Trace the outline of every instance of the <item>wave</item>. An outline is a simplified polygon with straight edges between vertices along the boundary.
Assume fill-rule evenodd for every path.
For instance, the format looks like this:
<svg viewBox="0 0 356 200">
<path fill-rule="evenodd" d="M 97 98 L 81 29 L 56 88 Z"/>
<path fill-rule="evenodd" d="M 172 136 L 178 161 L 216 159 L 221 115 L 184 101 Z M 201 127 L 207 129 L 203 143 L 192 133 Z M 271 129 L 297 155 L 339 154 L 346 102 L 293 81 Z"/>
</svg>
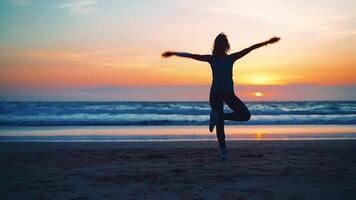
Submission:
<svg viewBox="0 0 356 200">
<path fill-rule="evenodd" d="M 207 125 L 210 109 L 208 102 L 0 102 L 0 126 L 16 126 L 29 125 L 33 126 L 70 125 L 177 125 Z M 249 124 L 257 125 L 261 124 L 266 125 L 271 124 L 276 125 L 280 124 L 283 125 L 304 124 L 308 125 L 317 124 L 356 124 L 356 102 L 248 102 L 247 105 L 253 115 L 249 122 L 245 123 L 232 122 L 228 121 L 226 124 Z M 229 113 L 229 108 L 225 106 L 225 111 Z"/>
<path fill-rule="evenodd" d="M 204 125 L 208 124 L 208 115 L 202 115 L 197 116 L 191 115 L 168 115 L 146 114 L 137 115 L 133 114 L 111 115 L 99 115 L 78 114 L 74 115 L 65 115 L 59 116 L 55 115 L 37 116 L 30 116 L 0 117 L 0 126 L 19 126 L 23 125 L 42 126 L 66 125 L 70 126 L 75 125 L 131 125 Z M 227 121 L 226 124 L 258 125 L 292 125 L 303 124 L 307 125 L 330 124 L 356 124 L 356 115 L 281 115 L 277 116 L 267 115 L 257 115 L 252 117 L 249 122 L 235 122 Z"/>
</svg>

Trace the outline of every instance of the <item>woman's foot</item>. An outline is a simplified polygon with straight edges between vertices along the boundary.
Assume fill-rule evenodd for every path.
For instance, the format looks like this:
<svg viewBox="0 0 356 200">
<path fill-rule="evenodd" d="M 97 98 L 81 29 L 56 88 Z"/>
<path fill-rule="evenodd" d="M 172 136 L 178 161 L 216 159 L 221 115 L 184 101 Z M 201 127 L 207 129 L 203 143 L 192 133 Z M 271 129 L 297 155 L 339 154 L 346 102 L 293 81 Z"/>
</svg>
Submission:
<svg viewBox="0 0 356 200">
<path fill-rule="evenodd" d="M 218 113 L 216 112 L 211 112 L 210 114 L 209 127 L 209 131 L 212 132 L 213 132 L 214 128 L 216 125 L 218 121 Z"/>
<path fill-rule="evenodd" d="M 220 159 L 224 161 L 228 160 L 228 156 L 227 151 L 226 149 L 221 149 L 220 152 Z"/>
</svg>

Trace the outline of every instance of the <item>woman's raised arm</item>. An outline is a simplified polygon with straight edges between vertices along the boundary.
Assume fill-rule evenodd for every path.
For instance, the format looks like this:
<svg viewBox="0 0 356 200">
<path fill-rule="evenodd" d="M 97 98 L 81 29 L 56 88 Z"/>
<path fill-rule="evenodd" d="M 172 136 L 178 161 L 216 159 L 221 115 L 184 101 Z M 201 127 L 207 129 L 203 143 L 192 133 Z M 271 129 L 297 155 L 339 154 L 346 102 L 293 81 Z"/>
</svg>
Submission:
<svg viewBox="0 0 356 200">
<path fill-rule="evenodd" d="M 235 61 L 246 55 L 252 51 L 253 50 L 259 48 L 268 44 L 271 44 L 279 41 L 281 39 L 278 37 L 274 37 L 264 42 L 259 43 L 251 46 L 238 52 L 231 54 L 230 55 L 234 60 Z"/>
<path fill-rule="evenodd" d="M 173 56 L 173 55 L 175 56 L 187 58 L 191 58 L 195 60 L 201 61 L 208 62 L 211 60 L 211 55 L 204 55 L 194 54 L 182 52 L 174 52 L 169 51 L 162 53 L 161 57 L 162 56 L 163 58 L 167 58 Z"/>
</svg>

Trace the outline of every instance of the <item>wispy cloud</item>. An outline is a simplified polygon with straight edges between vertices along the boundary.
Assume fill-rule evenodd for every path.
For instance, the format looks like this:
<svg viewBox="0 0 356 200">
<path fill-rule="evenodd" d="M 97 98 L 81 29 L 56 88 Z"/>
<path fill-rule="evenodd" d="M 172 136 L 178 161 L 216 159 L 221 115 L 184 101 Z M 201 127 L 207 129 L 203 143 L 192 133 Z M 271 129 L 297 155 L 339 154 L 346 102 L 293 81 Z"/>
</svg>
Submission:
<svg viewBox="0 0 356 200">
<path fill-rule="evenodd" d="M 9 0 L 11 4 L 20 5 L 26 5 L 31 3 L 31 0 Z"/>
<path fill-rule="evenodd" d="M 338 39 L 343 38 L 347 36 L 356 36 L 356 30 L 343 30 L 339 31 L 337 30 L 335 31 L 327 31 L 318 33 L 317 36 L 324 37 L 332 39 Z"/>
<path fill-rule="evenodd" d="M 270 2 L 251 1 L 242 3 L 241 2 L 232 0 L 220 5 L 211 7 L 207 7 L 204 9 L 215 14 L 219 14 L 229 16 L 236 16 L 270 25 L 283 27 L 285 33 L 291 34 L 304 32 L 313 33 L 317 36 L 329 36 L 334 35 L 339 38 L 349 36 L 354 34 L 354 30 L 349 28 L 349 24 L 356 19 L 356 15 L 352 6 L 347 7 L 339 5 L 333 8 L 334 4 L 323 4 L 319 3 L 301 4 L 297 4 L 292 1 L 285 1 L 273 0 Z M 349 3 L 347 0 L 343 0 L 344 4 Z"/>
<path fill-rule="evenodd" d="M 84 56 L 83 54 L 75 53 L 58 52 L 44 51 L 29 51 L 25 52 L 19 53 L 25 56 L 31 57 L 34 58 L 39 58 L 56 59 L 74 59 L 83 58 Z"/>
<path fill-rule="evenodd" d="M 127 51 L 115 49 L 113 50 L 101 50 L 82 52 L 75 52 L 53 51 L 24 51 L 8 53 L 11 55 L 27 57 L 37 59 L 52 59 L 64 61 L 69 61 L 73 62 L 73 61 L 81 63 L 94 65 L 98 66 L 115 67 L 136 67 L 140 68 L 149 66 L 152 59 L 158 57 L 156 54 L 143 54 L 137 55 L 130 51 Z"/>
<path fill-rule="evenodd" d="M 57 6 L 59 8 L 68 10 L 69 13 L 73 15 L 80 15 L 95 12 L 95 10 L 94 5 L 96 4 L 96 0 L 75 0 L 77 1 L 73 1 L 66 3 L 61 4 Z"/>
</svg>

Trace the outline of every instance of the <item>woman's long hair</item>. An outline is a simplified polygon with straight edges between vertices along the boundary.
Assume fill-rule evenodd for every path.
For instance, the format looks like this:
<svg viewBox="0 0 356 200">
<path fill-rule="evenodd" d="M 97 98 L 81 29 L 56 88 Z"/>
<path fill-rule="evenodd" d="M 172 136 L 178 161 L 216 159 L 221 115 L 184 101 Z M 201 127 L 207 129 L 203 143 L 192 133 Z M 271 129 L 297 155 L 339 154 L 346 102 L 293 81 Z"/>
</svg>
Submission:
<svg viewBox="0 0 356 200">
<path fill-rule="evenodd" d="M 214 41 L 214 45 L 213 50 L 212 52 L 213 56 L 222 57 L 222 56 L 226 56 L 230 49 L 230 45 L 228 41 L 227 37 L 224 33 L 220 33 L 215 39 Z"/>
</svg>

